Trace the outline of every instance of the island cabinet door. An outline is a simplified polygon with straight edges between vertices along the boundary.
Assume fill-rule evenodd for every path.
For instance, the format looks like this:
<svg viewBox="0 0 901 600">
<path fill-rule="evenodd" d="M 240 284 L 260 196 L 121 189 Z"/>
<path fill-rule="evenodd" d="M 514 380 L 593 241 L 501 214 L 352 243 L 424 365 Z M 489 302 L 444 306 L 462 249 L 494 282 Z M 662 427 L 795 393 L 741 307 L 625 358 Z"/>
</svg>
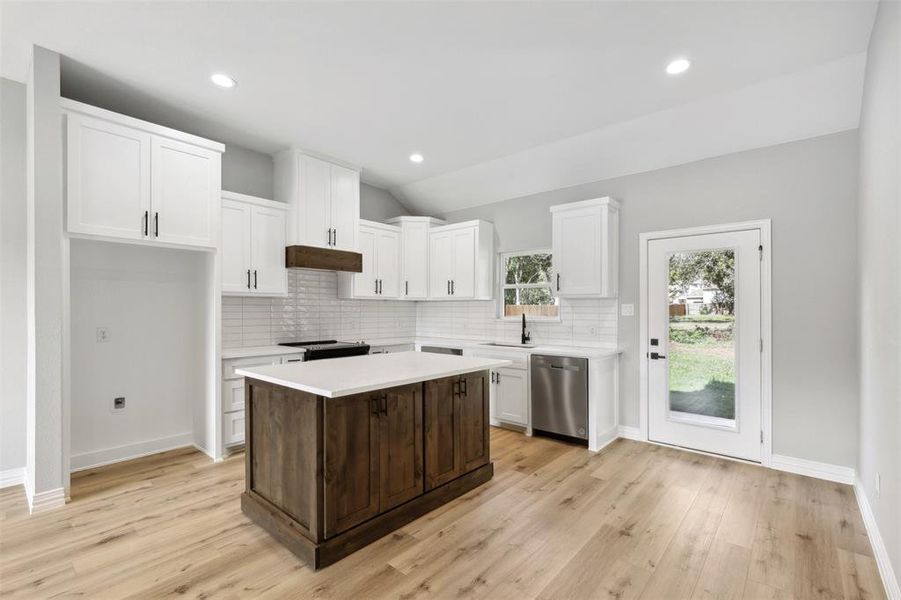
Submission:
<svg viewBox="0 0 901 600">
<path fill-rule="evenodd" d="M 388 389 L 380 400 L 382 404 L 382 413 L 380 421 L 380 447 L 381 511 L 385 511 L 416 497 L 423 493 L 423 436 L 422 421 L 423 403 L 422 383 Z"/>
<path fill-rule="evenodd" d="M 331 537 L 377 515 L 380 510 L 380 483 L 379 478 L 380 444 L 379 396 L 375 392 L 324 400 L 324 464 L 325 468 L 324 511 L 325 537 Z"/>
<path fill-rule="evenodd" d="M 460 441 L 464 474 L 488 463 L 490 459 L 489 404 L 486 376 L 484 372 L 467 374 L 462 380 L 462 389 L 459 398 L 461 406 L 461 416 Z"/>
<path fill-rule="evenodd" d="M 425 405 L 424 409 L 425 433 L 425 489 L 429 490 L 444 484 L 460 476 L 463 472 L 463 466 L 460 439 L 461 416 L 458 389 L 460 381 L 459 376 L 427 381 L 425 385 Z"/>
</svg>

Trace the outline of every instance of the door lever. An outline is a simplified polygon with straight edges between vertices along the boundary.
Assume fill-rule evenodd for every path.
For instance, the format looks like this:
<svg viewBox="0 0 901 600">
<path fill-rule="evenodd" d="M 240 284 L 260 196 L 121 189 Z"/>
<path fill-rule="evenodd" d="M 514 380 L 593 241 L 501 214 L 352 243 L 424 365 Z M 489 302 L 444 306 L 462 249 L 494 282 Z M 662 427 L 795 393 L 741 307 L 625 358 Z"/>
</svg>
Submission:
<svg viewBox="0 0 901 600">
<path fill-rule="evenodd" d="M 650 352 L 650 358 L 653 360 L 664 359 L 667 357 L 664 355 L 660 354 L 656 352 Z"/>
</svg>

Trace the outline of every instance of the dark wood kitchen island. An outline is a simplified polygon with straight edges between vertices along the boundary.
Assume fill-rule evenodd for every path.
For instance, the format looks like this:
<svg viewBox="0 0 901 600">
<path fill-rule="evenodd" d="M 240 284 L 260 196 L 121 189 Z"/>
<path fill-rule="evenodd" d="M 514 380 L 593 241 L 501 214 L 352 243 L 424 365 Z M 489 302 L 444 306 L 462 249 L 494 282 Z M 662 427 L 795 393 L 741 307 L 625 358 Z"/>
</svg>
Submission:
<svg viewBox="0 0 901 600">
<path fill-rule="evenodd" d="M 256 367 L 236 371 L 246 378 L 246 481 L 241 510 L 251 519 L 314 568 L 325 567 L 491 479 L 493 472 L 489 444 L 489 369 L 506 365 L 509 361 L 412 352 L 405 352 Z"/>
</svg>

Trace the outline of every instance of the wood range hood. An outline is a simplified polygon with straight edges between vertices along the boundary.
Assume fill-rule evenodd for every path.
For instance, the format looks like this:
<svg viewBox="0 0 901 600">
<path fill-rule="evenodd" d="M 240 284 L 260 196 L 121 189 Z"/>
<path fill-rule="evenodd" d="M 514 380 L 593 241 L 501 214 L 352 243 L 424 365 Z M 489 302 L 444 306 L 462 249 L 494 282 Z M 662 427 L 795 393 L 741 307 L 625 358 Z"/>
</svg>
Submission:
<svg viewBox="0 0 901 600">
<path fill-rule="evenodd" d="M 303 268 L 360 273 L 362 269 L 362 254 L 357 252 L 301 245 L 286 246 L 286 268 Z"/>
</svg>

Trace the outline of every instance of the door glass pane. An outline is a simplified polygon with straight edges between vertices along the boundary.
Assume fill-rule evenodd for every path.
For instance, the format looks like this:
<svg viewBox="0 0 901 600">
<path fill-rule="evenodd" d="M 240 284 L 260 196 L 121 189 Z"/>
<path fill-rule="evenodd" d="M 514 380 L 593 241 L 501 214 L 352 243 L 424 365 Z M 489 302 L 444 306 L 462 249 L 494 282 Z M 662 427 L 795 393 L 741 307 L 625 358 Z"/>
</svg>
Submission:
<svg viewBox="0 0 901 600">
<path fill-rule="evenodd" d="M 669 407 L 671 416 L 734 425 L 736 411 L 735 392 L 735 313 L 734 309 L 735 253 L 731 248 L 675 253 L 669 259 L 669 340 L 667 361 L 669 369 Z"/>
</svg>

